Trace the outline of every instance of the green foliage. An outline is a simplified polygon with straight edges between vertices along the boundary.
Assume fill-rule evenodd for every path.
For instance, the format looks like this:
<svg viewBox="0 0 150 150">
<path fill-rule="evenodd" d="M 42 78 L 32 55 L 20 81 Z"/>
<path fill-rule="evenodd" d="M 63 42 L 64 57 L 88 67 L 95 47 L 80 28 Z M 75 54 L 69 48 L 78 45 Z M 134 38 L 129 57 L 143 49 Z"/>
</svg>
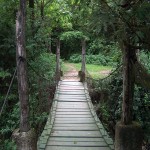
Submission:
<svg viewBox="0 0 150 150">
<path fill-rule="evenodd" d="M 10 77 L 11 75 L 8 71 L 0 70 L 0 78 L 5 79 L 6 77 Z"/>
<path fill-rule="evenodd" d="M 16 150 L 16 146 L 14 142 L 11 140 L 5 140 L 2 147 L 1 148 L 0 146 L 1 150 Z"/>
<path fill-rule="evenodd" d="M 150 73 L 150 52 L 149 51 L 145 52 L 146 51 L 140 51 L 139 54 L 139 58 L 142 64 L 145 66 L 149 73 Z"/>
<path fill-rule="evenodd" d="M 115 61 L 111 60 L 112 59 L 108 56 L 104 56 L 103 54 L 98 54 L 100 55 L 86 55 L 86 63 L 89 64 L 101 65 L 106 66 L 111 65 L 112 67 L 115 63 Z M 81 63 L 82 62 L 82 58 L 81 55 L 77 54 L 75 54 L 71 56 L 69 60 L 69 62 L 74 63 Z"/>
<path fill-rule="evenodd" d="M 47 110 L 49 110 L 52 100 L 54 92 L 55 86 L 55 70 L 56 62 L 55 64 L 56 57 L 55 55 L 47 53 L 40 53 L 42 54 L 33 61 L 31 61 L 30 66 L 29 74 L 30 78 L 29 80 L 30 92 L 30 106 L 31 120 L 32 124 L 34 127 L 38 125 L 38 123 L 43 122 L 46 120 L 47 116 L 48 115 Z"/>
<path fill-rule="evenodd" d="M 83 39 L 88 40 L 88 37 L 83 34 L 82 32 L 78 31 L 70 31 L 62 33 L 61 37 L 60 35 L 60 40 L 67 41 L 74 41 L 76 39 L 82 40 Z"/>
</svg>

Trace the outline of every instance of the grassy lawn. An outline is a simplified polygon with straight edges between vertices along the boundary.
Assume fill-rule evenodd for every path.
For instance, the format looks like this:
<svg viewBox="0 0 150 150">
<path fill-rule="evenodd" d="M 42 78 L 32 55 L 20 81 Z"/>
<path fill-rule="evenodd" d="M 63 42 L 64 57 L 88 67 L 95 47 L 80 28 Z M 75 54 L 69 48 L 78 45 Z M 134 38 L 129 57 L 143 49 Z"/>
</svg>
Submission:
<svg viewBox="0 0 150 150">
<path fill-rule="evenodd" d="M 93 78 L 98 79 L 99 78 L 103 78 L 107 76 L 109 74 L 106 72 L 110 72 L 113 68 L 110 66 L 103 66 L 90 64 L 86 64 L 87 71 L 89 72 L 92 77 Z M 68 66 L 70 65 L 75 67 L 78 71 L 81 69 L 81 63 L 70 63 L 67 62 L 63 63 L 63 69 L 64 71 L 69 70 Z"/>
</svg>

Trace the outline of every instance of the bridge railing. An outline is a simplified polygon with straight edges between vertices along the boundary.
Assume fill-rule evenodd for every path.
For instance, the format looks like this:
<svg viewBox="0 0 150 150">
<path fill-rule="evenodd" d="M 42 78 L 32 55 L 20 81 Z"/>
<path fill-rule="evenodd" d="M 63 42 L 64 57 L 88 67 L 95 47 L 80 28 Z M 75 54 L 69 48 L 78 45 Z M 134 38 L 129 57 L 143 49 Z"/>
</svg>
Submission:
<svg viewBox="0 0 150 150">
<path fill-rule="evenodd" d="M 107 76 L 101 79 L 94 79 L 88 71 L 86 68 L 85 82 L 86 80 L 88 87 L 88 88 L 93 89 L 98 88 L 100 90 L 107 90 L 108 88 L 108 86 L 111 82 L 113 77 L 116 73 L 117 71 L 121 69 L 122 65 L 121 63 L 119 66 L 118 64 L 118 67 L 114 70 Z"/>
</svg>

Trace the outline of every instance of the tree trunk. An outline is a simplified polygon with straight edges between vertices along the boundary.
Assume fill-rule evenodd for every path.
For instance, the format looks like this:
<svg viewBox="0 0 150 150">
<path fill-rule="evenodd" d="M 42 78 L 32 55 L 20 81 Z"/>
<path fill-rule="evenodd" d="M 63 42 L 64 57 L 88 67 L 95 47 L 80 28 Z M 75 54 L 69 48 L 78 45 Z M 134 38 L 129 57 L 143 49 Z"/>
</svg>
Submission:
<svg viewBox="0 0 150 150">
<path fill-rule="evenodd" d="M 56 81 L 58 82 L 60 79 L 60 39 L 57 39 L 56 44 Z"/>
<path fill-rule="evenodd" d="M 17 70 L 18 84 L 18 89 L 20 105 L 20 128 L 14 131 L 12 136 L 17 146 L 17 150 L 37 150 L 37 141 L 35 133 L 30 127 L 29 120 L 29 96 L 28 91 L 27 72 L 27 63 L 26 58 L 25 39 L 25 22 L 26 16 L 25 18 L 26 4 L 26 0 L 20 0 L 20 11 L 18 11 L 16 23 L 16 46 L 17 44 L 16 51 Z"/>
<path fill-rule="evenodd" d="M 123 96 L 122 113 L 122 123 L 126 125 L 130 124 L 131 122 L 132 124 L 132 115 L 133 103 L 134 89 L 135 75 L 134 66 L 136 59 L 136 55 L 135 50 L 131 49 L 130 46 L 124 43 L 124 47 L 123 52 L 124 56 L 123 61 Z"/>
<path fill-rule="evenodd" d="M 26 132 L 30 130 L 29 119 L 29 102 L 28 91 L 27 74 L 27 65 L 26 58 L 25 41 L 25 16 L 26 4 L 26 0 L 21 0 L 20 3 L 20 11 L 18 12 L 16 24 L 16 29 L 17 47 L 16 58 L 17 64 L 17 68 L 18 84 L 18 88 L 20 104 L 21 115 L 20 118 L 20 131 L 22 132 Z"/>
</svg>

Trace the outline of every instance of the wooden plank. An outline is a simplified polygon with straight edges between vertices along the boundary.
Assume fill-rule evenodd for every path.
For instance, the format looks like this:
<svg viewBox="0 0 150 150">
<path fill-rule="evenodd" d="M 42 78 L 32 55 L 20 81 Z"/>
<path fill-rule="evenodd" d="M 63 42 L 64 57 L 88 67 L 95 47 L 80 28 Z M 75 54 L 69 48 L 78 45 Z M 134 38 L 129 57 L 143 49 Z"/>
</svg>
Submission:
<svg viewBox="0 0 150 150">
<path fill-rule="evenodd" d="M 91 137 L 100 138 L 103 136 L 99 133 L 101 132 L 95 131 L 58 131 L 54 130 L 53 133 L 52 131 L 50 136 L 53 137 L 69 137 L 67 138 L 72 137 L 79 137 L 82 138 L 80 137 L 84 138 L 82 137 L 86 138 Z"/>
<path fill-rule="evenodd" d="M 88 103 L 82 102 L 58 102 L 57 105 L 61 104 L 62 105 L 88 105 Z"/>
<path fill-rule="evenodd" d="M 47 146 L 45 150 L 110 150 L 110 148 L 106 147 L 80 147 L 66 146 Z"/>
<path fill-rule="evenodd" d="M 69 112 L 63 111 L 58 111 L 57 109 L 56 115 L 91 115 L 91 112 L 89 111 L 79 111 L 81 112 L 77 111 L 72 112 L 74 111 Z"/>
<path fill-rule="evenodd" d="M 70 109 L 66 108 L 67 109 L 63 108 L 65 109 L 60 108 L 62 109 L 57 108 L 56 112 L 65 112 L 63 111 L 67 112 L 71 112 L 69 113 L 74 112 L 90 112 L 90 110 L 89 109 L 85 109 L 81 108 L 83 109 L 79 108 L 81 109 L 75 108 Z"/>
<path fill-rule="evenodd" d="M 89 102 L 85 99 L 87 98 L 82 99 L 78 99 L 80 98 L 76 99 L 67 98 L 63 99 L 59 98 L 58 100 L 56 99 L 53 101 L 62 102 Z"/>
<path fill-rule="evenodd" d="M 76 105 L 71 104 L 73 105 L 69 104 L 71 105 L 66 104 L 66 105 L 62 103 L 60 104 L 58 104 L 57 107 L 59 109 L 67 109 L 65 108 L 71 109 L 75 108 L 79 109 L 83 108 L 84 109 L 88 109 L 89 107 L 87 103 L 86 105 L 86 103 L 81 105 L 79 104 L 80 105 L 74 104 Z"/>
<path fill-rule="evenodd" d="M 95 123 L 95 121 L 93 120 L 83 120 L 85 121 L 81 120 L 55 120 L 55 123 L 64 124 L 82 124 L 80 123 L 87 124 L 87 123 L 90 124 Z"/>
<path fill-rule="evenodd" d="M 80 91 L 85 93 L 85 90 L 83 89 L 59 89 L 59 92 L 79 92 Z"/>
<path fill-rule="evenodd" d="M 58 90 L 86 90 L 82 87 L 76 87 L 66 86 L 62 86 L 58 88 L 60 89 Z"/>
<path fill-rule="evenodd" d="M 59 94 L 59 98 L 86 98 L 86 96 L 84 95 L 73 95 L 69 94 L 71 95 Z"/>
<path fill-rule="evenodd" d="M 95 120 L 92 118 L 55 118 L 55 121 L 53 122 L 57 123 L 61 123 L 64 124 L 62 123 L 67 124 L 65 123 L 70 124 L 79 124 L 83 123 L 84 124 L 88 124 L 95 123 Z"/>
<path fill-rule="evenodd" d="M 60 88 L 58 89 L 86 89 L 82 86 L 76 86 L 78 85 L 74 86 L 70 85 L 71 86 L 66 85 L 62 85 L 58 87 Z"/>
<path fill-rule="evenodd" d="M 86 94 L 85 91 L 86 90 L 74 90 L 76 89 L 69 90 L 65 90 L 60 89 L 60 90 L 56 92 L 58 93 L 71 93 L 75 94 L 73 93 L 78 94 Z"/>
<path fill-rule="evenodd" d="M 98 142 L 92 141 L 94 142 L 81 142 L 77 141 L 79 142 L 75 141 L 71 142 L 65 141 L 66 142 L 62 141 L 64 142 L 60 141 L 59 142 L 57 141 L 53 141 L 49 140 L 47 143 L 47 146 L 75 146 L 73 147 L 77 146 L 81 146 L 82 147 L 83 146 L 88 147 L 86 146 L 91 147 L 91 146 L 100 147 L 107 147 L 107 145 L 104 141 Z"/>
<path fill-rule="evenodd" d="M 84 96 L 74 96 L 70 97 L 72 96 L 59 95 L 60 96 L 56 99 L 60 99 L 58 100 L 63 99 L 68 99 L 72 100 L 76 99 L 81 100 L 86 100 L 88 99 Z"/>
<path fill-rule="evenodd" d="M 53 130 L 57 130 L 70 131 L 99 131 L 99 128 L 95 126 L 90 126 L 92 127 L 87 126 L 89 127 L 85 126 L 78 126 L 76 127 L 72 126 L 68 127 L 64 126 L 55 126 L 54 125 Z"/>
<path fill-rule="evenodd" d="M 67 141 L 70 142 L 68 141 L 72 142 L 76 141 L 77 142 L 96 142 L 97 141 L 98 142 L 103 141 L 105 140 L 101 137 L 102 138 L 79 138 L 69 137 L 71 138 L 63 137 L 50 137 L 49 140 L 52 141 L 62 141 L 63 142 Z"/>
<path fill-rule="evenodd" d="M 54 123 L 53 127 L 76 127 L 74 128 L 79 127 L 86 127 L 84 126 L 89 127 L 97 127 L 97 125 L 95 124 L 58 124 Z"/>
<path fill-rule="evenodd" d="M 79 121 L 86 122 L 87 121 L 94 122 L 96 121 L 92 118 L 55 118 L 55 122 L 60 121 L 72 121 L 70 122 L 75 121 Z"/>
<path fill-rule="evenodd" d="M 84 85 L 80 82 L 61 82 L 60 85 L 68 85 L 75 86 L 73 85 L 77 86 L 76 85 L 82 86 Z"/>
<path fill-rule="evenodd" d="M 56 115 L 55 118 L 92 118 L 94 117 L 90 114 L 91 115 L 87 114 L 89 115 L 77 114 L 66 114 L 62 115 L 64 114 L 58 114 L 60 115 Z"/>
</svg>

